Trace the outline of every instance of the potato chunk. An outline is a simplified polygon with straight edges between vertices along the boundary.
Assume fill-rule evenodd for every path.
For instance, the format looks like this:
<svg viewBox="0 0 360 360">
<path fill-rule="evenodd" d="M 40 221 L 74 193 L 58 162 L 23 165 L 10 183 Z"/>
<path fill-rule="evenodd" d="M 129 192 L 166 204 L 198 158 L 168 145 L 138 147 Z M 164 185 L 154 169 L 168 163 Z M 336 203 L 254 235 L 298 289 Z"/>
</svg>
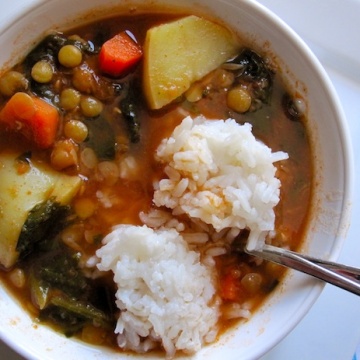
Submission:
<svg viewBox="0 0 360 360">
<path fill-rule="evenodd" d="M 17 166 L 17 158 L 20 154 L 11 152 L 0 154 L 0 258 L 0 264 L 7 268 L 13 266 L 19 256 L 16 248 L 18 240 L 22 227 L 25 222 L 30 211 L 36 205 L 51 197 L 55 197 L 57 201 L 64 205 L 70 202 L 80 188 L 81 180 L 78 176 L 69 176 L 58 172 L 40 163 L 31 162 L 29 169 L 23 173 L 19 172 Z"/>
<path fill-rule="evenodd" d="M 231 32 L 225 28 L 215 23 L 196 16 L 189 16 L 179 20 L 154 27 L 148 30 L 144 46 L 144 92 L 150 109 L 158 109 L 168 104 L 184 93 L 194 82 L 200 79 L 219 66 L 238 52 L 239 46 Z"/>
</svg>

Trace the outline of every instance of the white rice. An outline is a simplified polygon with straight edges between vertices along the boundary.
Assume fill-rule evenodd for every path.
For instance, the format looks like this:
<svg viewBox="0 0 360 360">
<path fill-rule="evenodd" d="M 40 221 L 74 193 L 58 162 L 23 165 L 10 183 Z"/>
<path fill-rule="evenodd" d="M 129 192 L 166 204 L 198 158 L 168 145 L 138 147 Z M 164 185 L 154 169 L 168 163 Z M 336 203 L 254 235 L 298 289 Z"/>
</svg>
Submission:
<svg viewBox="0 0 360 360">
<path fill-rule="evenodd" d="M 224 315 L 223 313 L 224 318 L 229 320 L 232 319 L 236 319 L 241 318 L 248 319 L 251 317 L 251 313 L 250 311 L 239 304 L 238 303 L 235 303 L 231 304 L 224 309 Z"/>
<path fill-rule="evenodd" d="M 206 343 L 214 341 L 217 334 L 217 323 L 219 315 L 218 305 L 214 301 L 215 288 L 212 270 L 200 263 L 199 254 L 189 250 L 187 244 L 175 229 L 165 229 L 153 230 L 146 226 L 119 225 L 104 240 L 104 246 L 96 252 L 100 260 L 97 268 L 102 271 L 107 271 L 111 270 L 114 274 L 114 280 L 118 287 L 116 295 L 116 304 L 121 311 L 115 331 L 118 335 L 118 343 L 121 348 L 144 352 L 161 343 L 169 358 L 173 356 L 176 350 L 182 350 L 188 353 L 196 352 Z"/>
<path fill-rule="evenodd" d="M 156 206 L 164 206 L 172 209 L 173 215 L 187 214 L 191 218 L 197 218 L 204 222 L 213 226 L 216 231 L 220 231 L 225 228 L 249 229 L 251 243 L 264 236 L 264 234 L 274 229 L 274 223 L 275 219 L 274 208 L 279 201 L 280 187 L 280 181 L 276 177 L 276 167 L 272 163 L 289 158 L 285 152 L 272 152 L 270 148 L 255 138 L 250 124 L 238 125 L 234 119 L 222 120 L 208 120 L 200 116 L 194 119 L 186 117 L 168 139 L 164 139 L 157 150 L 157 157 L 160 162 L 167 164 L 166 171 L 168 178 L 160 181 L 154 195 L 154 202 Z"/>
<path fill-rule="evenodd" d="M 115 331 L 118 335 L 118 343 L 121 348 L 144 352 L 161 344 L 170 359 L 178 349 L 188 353 L 196 352 L 205 344 L 215 340 L 219 315 L 219 300 L 215 294 L 214 257 L 224 254 L 229 245 L 242 229 L 249 228 L 252 247 L 274 229 L 274 208 L 279 201 L 280 182 L 276 177 L 274 162 L 287 159 L 287 153 L 275 152 L 254 137 L 249 124 L 239 125 L 233 120 L 207 120 L 202 117 L 192 118 L 186 117 L 169 138 L 163 140 L 156 153 L 157 159 L 166 165 L 165 170 L 167 177 L 154 184 L 154 204 L 160 208 L 139 215 L 145 226 L 119 225 L 105 238 L 103 247 L 96 252 L 100 260 L 97 266 L 100 271 L 112 271 L 117 285 L 116 301 L 120 313 Z M 250 309 L 234 304 L 222 315 L 226 318 L 250 318 Z M 191 222 L 182 222 L 184 214 L 188 216 Z M 171 210 L 164 212 L 163 206 Z"/>
</svg>

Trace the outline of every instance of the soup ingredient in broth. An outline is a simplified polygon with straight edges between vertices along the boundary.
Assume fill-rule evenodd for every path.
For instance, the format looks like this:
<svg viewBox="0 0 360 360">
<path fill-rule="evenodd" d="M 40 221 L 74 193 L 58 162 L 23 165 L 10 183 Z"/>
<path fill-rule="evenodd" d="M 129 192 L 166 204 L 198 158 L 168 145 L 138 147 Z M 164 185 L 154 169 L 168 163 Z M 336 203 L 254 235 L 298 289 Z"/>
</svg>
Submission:
<svg viewBox="0 0 360 360">
<path fill-rule="evenodd" d="M 118 335 L 117 340 L 121 348 L 144 352 L 156 347 L 160 342 L 166 351 L 168 357 L 172 357 L 178 349 L 188 353 L 192 353 L 200 349 L 203 344 L 214 341 L 217 334 L 218 307 L 214 301 L 215 290 L 213 273 L 212 269 L 201 264 L 199 254 L 188 249 L 188 245 L 179 233 L 173 229 L 164 229 L 154 230 L 146 226 L 119 225 L 103 240 L 104 245 L 96 254 L 100 258 L 99 269 L 103 271 L 111 270 L 114 274 L 114 280 L 118 288 L 116 295 L 116 304 L 121 311 L 115 331 Z"/>
<path fill-rule="evenodd" d="M 121 32 L 104 43 L 101 48 L 99 56 L 99 66 L 101 71 L 113 77 L 119 77 L 127 73 L 134 66 L 138 63 L 142 56 L 142 52 L 141 48 L 130 36 L 127 32 Z"/>
<path fill-rule="evenodd" d="M 18 132 L 22 134 L 40 148 L 48 148 L 54 143 L 58 128 L 59 120 L 58 110 L 54 107 L 38 97 L 32 96 L 22 92 L 16 92 L 9 100 L 1 111 L 0 116 L 0 121 L 5 125 L 8 130 Z"/>
<path fill-rule="evenodd" d="M 154 201 L 157 206 L 165 206 L 171 209 L 174 215 L 186 214 L 191 218 L 196 218 L 214 227 L 218 232 L 226 228 L 250 229 L 250 241 L 274 229 L 275 216 L 274 209 L 280 199 L 280 180 L 275 176 L 277 169 L 272 163 L 289 158 L 285 152 L 272 152 L 271 149 L 256 139 L 252 133 L 250 124 L 239 125 L 232 119 L 224 120 L 208 120 L 200 116 L 193 120 L 189 117 L 185 118 L 168 139 L 163 140 L 157 151 L 159 161 L 166 164 L 165 172 L 169 178 L 160 180 L 158 188 L 154 194 Z"/>
<path fill-rule="evenodd" d="M 0 227 L 0 264 L 7 268 L 11 267 L 17 261 L 19 254 L 17 250 L 17 243 L 24 224 L 31 210 L 38 204 L 51 198 L 64 205 L 69 204 L 80 188 L 81 184 L 81 179 L 77 176 L 71 176 L 58 172 L 41 162 L 27 158 L 16 152 L 4 152 L 0 154 L 0 202 L 1 206 Z"/>
<path fill-rule="evenodd" d="M 144 47 L 144 92 L 150 108 L 155 109 L 161 108 L 174 100 L 190 88 L 191 84 L 200 79 L 237 54 L 239 49 L 238 44 L 229 30 L 213 22 L 194 16 L 189 16 L 179 20 L 153 27 L 147 31 Z"/>
</svg>

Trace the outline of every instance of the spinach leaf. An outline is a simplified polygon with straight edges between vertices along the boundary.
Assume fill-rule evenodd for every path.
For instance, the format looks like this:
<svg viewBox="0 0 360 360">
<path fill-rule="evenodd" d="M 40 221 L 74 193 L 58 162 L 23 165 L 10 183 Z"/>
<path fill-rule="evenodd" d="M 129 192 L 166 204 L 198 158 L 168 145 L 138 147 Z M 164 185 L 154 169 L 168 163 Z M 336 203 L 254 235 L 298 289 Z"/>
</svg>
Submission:
<svg viewBox="0 0 360 360">
<path fill-rule="evenodd" d="M 130 141 L 133 143 L 138 143 L 140 140 L 140 124 L 138 114 L 138 110 L 136 105 L 135 86 L 133 83 L 130 83 L 128 92 L 126 97 L 120 101 L 120 107 L 121 113 L 126 123 L 127 128 L 129 133 Z"/>
<path fill-rule="evenodd" d="M 88 137 L 84 143 L 88 147 L 94 150 L 95 153 L 100 160 L 111 160 L 115 158 L 115 153 L 116 141 L 115 134 L 113 129 L 109 123 L 102 115 L 95 118 L 88 118 L 84 119 L 84 123 L 85 123 L 88 129 Z"/>
<path fill-rule="evenodd" d="M 54 200 L 53 197 L 35 206 L 30 212 L 22 228 L 17 245 L 16 249 L 19 253 L 19 259 L 22 260 L 34 251 L 39 246 L 43 246 L 49 241 L 68 224 L 70 212 L 70 207 L 62 205 Z"/>
<path fill-rule="evenodd" d="M 56 296 L 51 299 L 51 304 L 65 310 L 69 313 L 76 315 L 81 318 L 85 319 L 90 320 L 95 324 L 105 327 L 109 325 L 110 321 L 109 317 L 102 311 L 98 309 L 89 303 L 75 300 L 71 298 L 62 296 Z"/>
<path fill-rule="evenodd" d="M 61 47 L 65 45 L 66 41 L 66 37 L 58 32 L 54 34 L 50 34 L 43 39 L 26 57 L 24 61 L 25 68 L 28 73 L 30 73 L 33 66 L 36 62 L 42 60 L 46 60 L 55 67 L 57 63 L 57 55 Z"/>
<path fill-rule="evenodd" d="M 58 247 L 60 248 L 49 252 L 37 259 L 34 265 L 34 275 L 36 278 L 41 280 L 42 284 L 46 284 L 50 288 L 59 290 L 70 296 L 76 297 L 85 296 L 89 288 L 87 280 L 81 271 L 78 266 L 78 261 L 76 255 L 69 250 L 63 247 Z"/>
<path fill-rule="evenodd" d="M 108 300 L 109 294 L 104 295 L 102 290 L 97 285 L 96 280 L 86 278 L 78 264 L 78 255 L 64 246 L 60 245 L 57 249 L 40 255 L 33 261 L 31 271 L 31 293 L 32 297 L 40 311 L 39 316 L 40 320 L 44 321 L 48 321 L 60 327 L 66 336 L 71 336 L 82 329 L 83 325 L 90 324 L 108 329 L 113 328 L 115 320 L 113 307 L 109 304 L 116 302 Z"/>
<path fill-rule="evenodd" d="M 25 68 L 29 73 L 35 63 L 41 60 L 46 60 L 50 63 L 56 67 L 59 65 L 57 58 L 58 53 L 61 48 L 66 45 L 73 45 L 77 47 L 82 51 L 86 53 L 93 54 L 97 53 L 99 50 L 99 48 L 95 46 L 90 42 L 81 41 L 76 39 L 71 39 L 67 38 L 64 34 L 60 33 L 52 33 L 45 37 L 26 57 L 24 61 Z"/>
<path fill-rule="evenodd" d="M 261 56 L 254 51 L 247 48 L 245 48 L 236 58 L 228 62 L 235 73 L 237 83 L 245 85 L 252 93 L 252 103 L 250 111 L 255 111 L 261 108 L 265 104 L 269 104 L 270 102 L 273 85 L 274 72 Z"/>
<path fill-rule="evenodd" d="M 44 321 L 48 320 L 61 327 L 65 335 L 68 337 L 72 336 L 79 331 L 88 323 L 110 329 L 114 326 L 112 319 L 107 315 L 87 302 L 83 302 L 63 295 L 59 295 L 52 298 L 49 306 L 40 313 L 40 320 Z"/>
<path fill-rule="evenodd" d="M 30 294 L 34 304 L 39 310 L 39 319 L 58 325 L 67 336 L 71 336 L 82 329 L 87 324 L 91 324 L 111 330 L 115 325 L 114 290 L 111 296 L 109 288 L 104 291 L 96 280 L 87 277 L 79 264 L 80 254 L 74 251 L 61 242 L 59 234 L 64 227 L 72 221 L 70 210 L 68 206 L 63 206 L 51 199 L 34 207 L 30 212 L 28 218 L 23 227 L 18 244 L 18 250 L 22 258 L 19 266 L 26 268 L 29 273 Z"/>
</svg>

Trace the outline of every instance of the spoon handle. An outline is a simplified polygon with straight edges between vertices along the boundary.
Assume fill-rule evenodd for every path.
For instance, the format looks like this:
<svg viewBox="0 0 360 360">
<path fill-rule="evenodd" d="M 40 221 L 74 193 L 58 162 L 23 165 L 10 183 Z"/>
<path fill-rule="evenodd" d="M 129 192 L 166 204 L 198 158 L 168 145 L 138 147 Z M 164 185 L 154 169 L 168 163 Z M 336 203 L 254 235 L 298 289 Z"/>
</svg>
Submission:
<svg viewBox="0 0 360 360">
<path fill-rule="evenodd" d="M 264 245 L 260 250 L 249 250 L 245 248 L 245 251 L 250 254 L 288 267 L 302 272 L 315 277 L 329 283 L 360 296 L 360 269 L 308 256 L 273 246 L 269 245 Z"/>
</svg>

